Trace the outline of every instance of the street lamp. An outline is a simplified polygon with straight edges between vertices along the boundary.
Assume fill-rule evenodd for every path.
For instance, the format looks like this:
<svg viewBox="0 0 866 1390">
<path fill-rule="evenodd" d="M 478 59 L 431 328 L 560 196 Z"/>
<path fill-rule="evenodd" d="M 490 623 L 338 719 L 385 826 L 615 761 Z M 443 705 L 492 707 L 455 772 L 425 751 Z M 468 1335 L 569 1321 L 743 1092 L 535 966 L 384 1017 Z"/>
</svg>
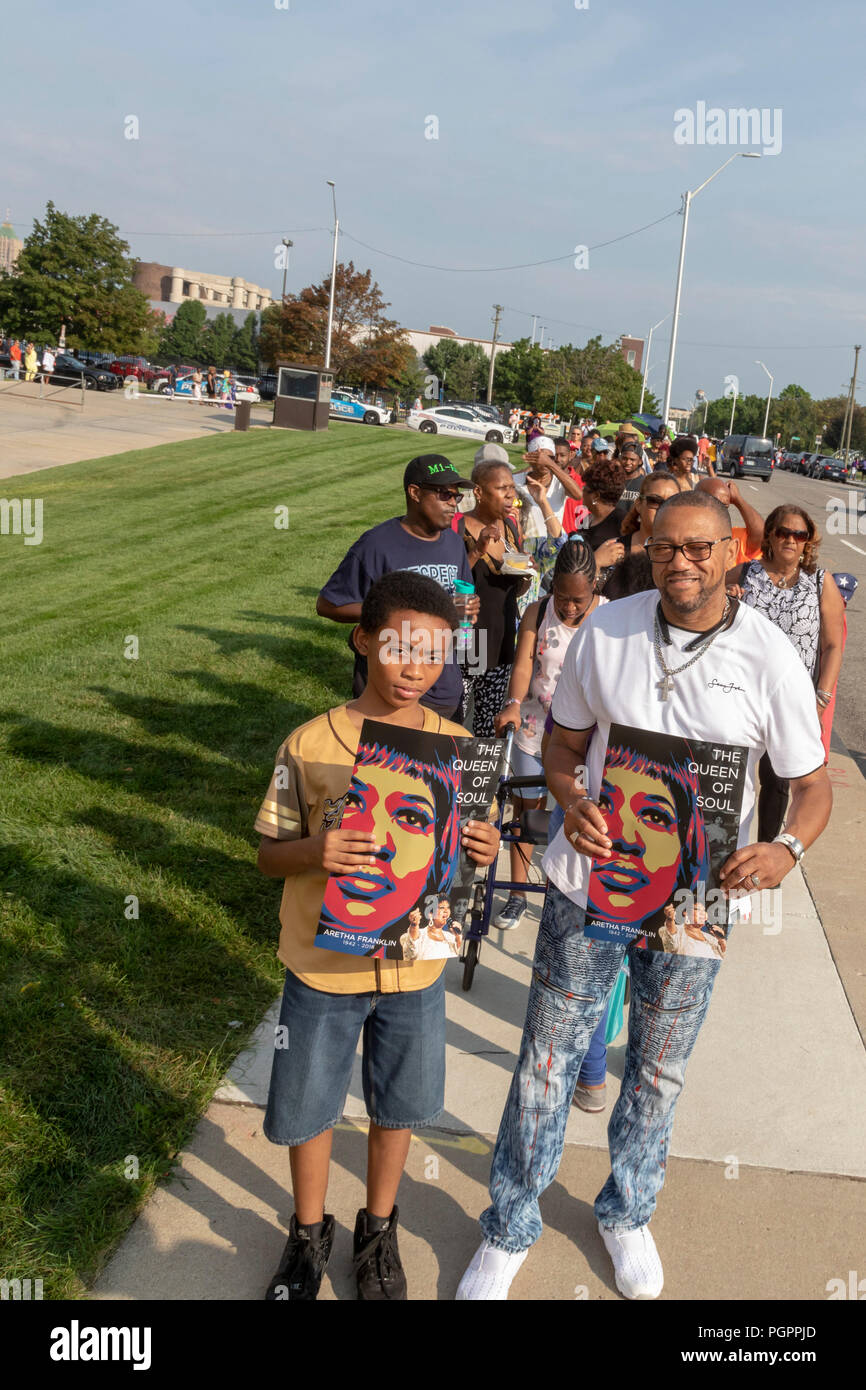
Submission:
<svg viewBox="0 0 866 1390">
<path fill-rule="evenodd" d="M 683 273 L 689 213 L 691 202 L 724 168 L 736 158 L 761 158 L 758 152 L 738 151 L 727 160 L 694 191 L 687 191 L 683 196 L 683 224 L 678 268 L 667 374 L 662 412 L 663 425 L 666 426 L 670 404 L 675 357 Z"/>
<path fill-rule="evenodd" d="M 337 216 L 334 181 L 327 180 L 327 184 L 331 187 L 332 193 L 334 216 L 334 236 L 332 265 L 329 300 L 324 366 L 326 370 L 330 369 L 331 359 L 331 350 L 335 296 L 335 289 L 337 262 L 339 224 Z"/>
<path fill-rule="evenodd" d="M 649 368 L 651 345 L 653 332 L 664 323 L 669 315 L 665 315 L 663 319 L 651 327 L 649 331 L 642 385 L 638 414 L 642 414 Z"/>
<path fill-rule="evenodd" d="M 286 249 L 284 260 L 283 272 L 282 295 L 283 302 L 285 300 L 286 290 L 286 279 L 288 260 L 288 250 L 293 247 L 293 241 L 283 237 L 281 243 Z"/>
<path fill-rule="evenodd" d="M 733 433 L 733 426 L 734 416 L 738 395 L 738 390 L 736 384 L 733 393 L 732 409 L 728 435 Z"/>
<path fill-rule="evenodd" d="M 767 400 L 763 431 L 763 437 L 767 436 L 768 421 L 770 405 L 772 397 L 773 386 L 774 378 L 764 363 L 756 359 L 756 364 L 761 366 L 770 379 L 770 388 Z"/>
</svg>

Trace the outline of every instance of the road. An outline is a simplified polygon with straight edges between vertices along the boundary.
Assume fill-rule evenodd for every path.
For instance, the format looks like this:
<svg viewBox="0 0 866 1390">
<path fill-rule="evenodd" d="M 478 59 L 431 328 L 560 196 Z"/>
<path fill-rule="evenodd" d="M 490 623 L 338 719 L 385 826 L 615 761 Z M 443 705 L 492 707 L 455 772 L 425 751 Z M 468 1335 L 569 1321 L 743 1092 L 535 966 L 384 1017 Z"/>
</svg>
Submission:
<svg viewBox="0 0 866 1390">
<path fill-rule="evenodd" d="M 817 524 L 822 538 L 818 563 L 832 572 L 847 571 L 858 579 L 860 586 L 847 611 L 848 635 L 844 661 L 838 687 L 834 727 L 866 777 L 866 704 L 862 696 L 866 681 L 866 531 L 866 510 L 857 514 L 856 505 L 866 506 L 866 491 L 837 483 L 814 480 L 785 471 L 776 471 L 770 483 L 738 480 L 737 485 L 745 499 L 766 517 L 775 506 L 785 503 L 801 505 Z M 842 523 L 848 527 L 847 534 L 834 534 L 827 529 L 834 512 L 831 499 L 846 512 Z M 858 518 L 862 531 L 857 532 Z"/>
</svg>

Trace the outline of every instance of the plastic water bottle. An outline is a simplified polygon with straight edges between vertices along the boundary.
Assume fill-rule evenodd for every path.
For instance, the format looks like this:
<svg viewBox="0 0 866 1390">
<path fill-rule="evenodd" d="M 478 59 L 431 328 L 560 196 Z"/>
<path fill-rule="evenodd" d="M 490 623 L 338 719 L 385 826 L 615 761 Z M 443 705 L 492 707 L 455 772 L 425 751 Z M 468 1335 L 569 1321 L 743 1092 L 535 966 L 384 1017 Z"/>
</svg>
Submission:
<svg viewBox="0 0 866 1390">
<path fill-rule="evenodd" d="M 472 646 L 472 629 L 473 625 L 470 618 L 464 614 L 461 618 L 459 626 L 454 638 L 454 653 L 458 660 L 466 656 Z M 454 582 L 455 596 L 467 599 L 475 593 L 474 585 L 464 580 L 456 579 Z"/>
</svg>

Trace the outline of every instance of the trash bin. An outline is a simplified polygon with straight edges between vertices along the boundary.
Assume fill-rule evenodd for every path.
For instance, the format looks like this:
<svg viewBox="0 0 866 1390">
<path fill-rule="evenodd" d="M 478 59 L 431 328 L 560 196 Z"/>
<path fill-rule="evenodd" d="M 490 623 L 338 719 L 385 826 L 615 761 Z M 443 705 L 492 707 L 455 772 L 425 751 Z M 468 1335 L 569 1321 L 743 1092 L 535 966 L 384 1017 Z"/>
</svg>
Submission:
<svg viewBox="0 0 866 1390">
<path fill-rule="evenodd" d="M 245 431 L 250 428 L 251 408 L 251 403 L 248 401 L 237 401 L 235 407 L 235 412 L 234 429 L 237 431 Z"/>
</svg>

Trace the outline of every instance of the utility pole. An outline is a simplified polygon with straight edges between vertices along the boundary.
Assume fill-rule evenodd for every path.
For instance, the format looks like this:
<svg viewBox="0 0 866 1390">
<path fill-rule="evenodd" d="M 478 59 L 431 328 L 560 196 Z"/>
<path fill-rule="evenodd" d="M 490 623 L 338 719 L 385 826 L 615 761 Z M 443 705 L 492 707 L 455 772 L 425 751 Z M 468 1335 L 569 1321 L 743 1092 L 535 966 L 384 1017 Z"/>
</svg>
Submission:
<svg viewBox="0 0 866 1390">
<path fill-rule="evenodd" d="M 847 470 L 855 403 L 859 353 L 861 349 L 861 345 L 855 345 L 855 360 L 851 386 L 850 410 L 848 418 L 847 429 L 847 435 L 844 441 L 844 463 Z"/>
<path fill-rule="evenodd" d="M 285 301 L 286 291 L 286 281 L 288 261 L 288 255 L 289 249 L 293 247 L 293 241 L 283 237 L 282 244 L 285 249 L 284 254 L 283 279 L 282 286 L 282 300 Z"/>
<path fill-rule="evenodd" d="M 324 366 L 325 370 L 329 370 L 331 365 L 331 353 L 335 298 L 335 289 L 337 265 L 339 226 L 336 208 L 334 181 L 327 180 L 327 184 L 332 188 L 332 196 L 334 212 L 333 255 L 330 284 Z"/>
<path fill-rule="evenodd" d="M 533 322 L 532 325 L 531 346 L 535 346 L 535 338 L 537 327 L 538 315 L 534 314 L 532 317 Z"/>
<path fill-rule="evenodd" d="M 493 383 L 494 375 L 494 361 L 501 313 L 503 312 L 503 306 L 496 303 L 493 307 L 495 312 L 488 379 L 487 390 L 487 403 L 492 404 Z"/>
</svg>

